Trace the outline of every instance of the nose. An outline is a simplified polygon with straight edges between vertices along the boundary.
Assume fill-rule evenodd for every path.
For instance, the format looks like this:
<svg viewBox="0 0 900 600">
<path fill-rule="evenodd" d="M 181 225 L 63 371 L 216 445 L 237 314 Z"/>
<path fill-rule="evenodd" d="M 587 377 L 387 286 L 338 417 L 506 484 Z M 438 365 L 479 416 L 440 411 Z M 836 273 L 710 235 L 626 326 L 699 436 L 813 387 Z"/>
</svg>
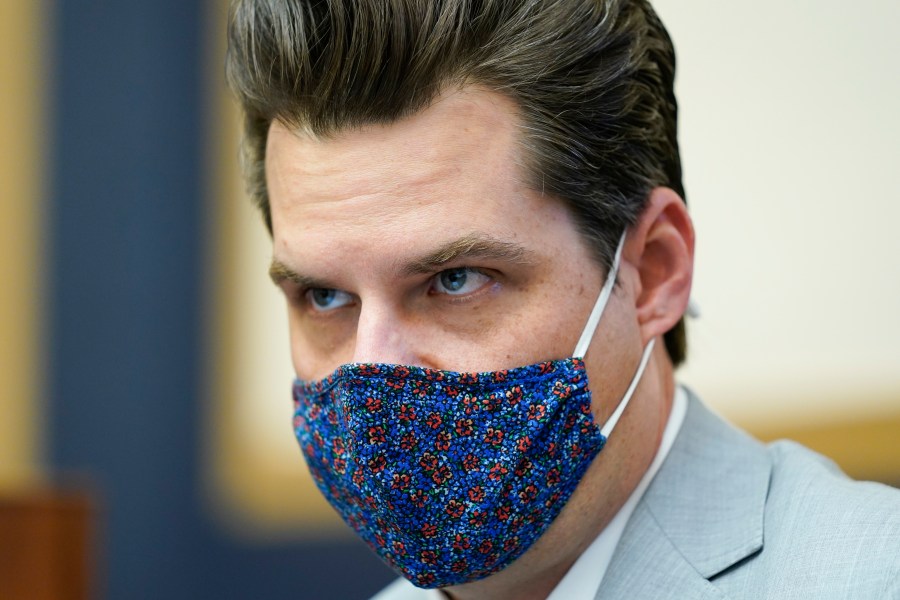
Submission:
<svg viewBox="0 0 900 600">
<path fill-rule="evenodd" d="M 383 363 L 413 365 L 420 365 L 416 355 L 412 349 L 416 342 L 414 338 L 412 328 L 407 321 L 402 318 L 398 311 L 386 304 L 373 301 L 361 305 L 357 327 L 353 361 L 359 363 Z"/>
</svg>

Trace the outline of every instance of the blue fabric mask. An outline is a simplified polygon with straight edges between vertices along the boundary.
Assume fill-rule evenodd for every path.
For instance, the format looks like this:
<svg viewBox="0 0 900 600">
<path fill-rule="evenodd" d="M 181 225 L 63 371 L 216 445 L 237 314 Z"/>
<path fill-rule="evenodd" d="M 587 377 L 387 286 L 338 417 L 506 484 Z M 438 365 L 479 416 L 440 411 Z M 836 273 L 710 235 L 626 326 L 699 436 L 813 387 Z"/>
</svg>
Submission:
<svg viewBox="0 0 900 600">
<path fill-rule="evenodd" d="M 624 234 L 611 269 L 573 357 L 496 372 L 462 373 L 391 364 L 345 364 L 321 382 L 294 382 L 295 432 L 317 486 L 346 522 L 391 566 L 418 587 L 440 587 L 481 579 L 509 565 L 534 543 L 557 516 L 608 437 L 638 383 L 652 349 L 652 342 L 645 348 L 641 363 L 623 400 L 602 429 L 594 423 L 583 356 L 612 291 L 620 259 Z"/>
</svg>

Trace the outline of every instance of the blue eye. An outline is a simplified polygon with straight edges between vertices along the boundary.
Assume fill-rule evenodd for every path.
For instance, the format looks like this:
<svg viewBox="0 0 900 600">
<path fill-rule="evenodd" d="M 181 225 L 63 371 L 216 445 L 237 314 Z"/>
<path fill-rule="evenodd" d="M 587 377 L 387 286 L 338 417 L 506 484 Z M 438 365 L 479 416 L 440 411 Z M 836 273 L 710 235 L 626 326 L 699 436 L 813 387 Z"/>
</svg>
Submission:
<svg viewBox="0 0 900 600">
<path fill-rule="evenodd" d="M 349 293 L 338 290 L 322 288 L 313 288 L 306 292 L 307 299 L 315 311 L 323 312 L 333 310 L 348 305 L 352 302 L 352 298 Z"/>
<path fill-rule="evenodd" d="M 458 268 L 456 269 L 449 269 L 438 274 L 435 278 L 433 286 L 434 291 L 438 293 L 452 295 L 463 295 L 471 293 L 479 289 L 490 281 L 490 277 L 480 272 L 470 268 Z"/>
</svg>

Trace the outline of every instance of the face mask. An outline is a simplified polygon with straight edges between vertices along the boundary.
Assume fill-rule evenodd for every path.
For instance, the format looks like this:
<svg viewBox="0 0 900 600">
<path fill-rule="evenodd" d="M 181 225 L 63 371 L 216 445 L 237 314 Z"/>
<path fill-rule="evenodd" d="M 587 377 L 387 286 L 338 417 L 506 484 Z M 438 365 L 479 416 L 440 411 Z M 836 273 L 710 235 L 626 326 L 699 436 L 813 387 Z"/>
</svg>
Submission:
<svg viewBox="0 0 900 600">
<path fill-rule="evenodd" d="M 342 517 L 387 563 L 418 587 L 439 587 L 481 579 L 507 566 L 528 549 L 558 515 L 618 421 L 640 379 L 652 349 L 652 342 L 645 348 L 639 368 L 619 406 L 602 429 L 594 423 L 583 358 L 613 288 L 624 241 L 623 234 L 611 270 L 572 357 L 497 372 L 461 373 L 390 364 L 346 364 L 322 381 L 294 383 L 295 432 L 317 486 Z"/>
</svg>

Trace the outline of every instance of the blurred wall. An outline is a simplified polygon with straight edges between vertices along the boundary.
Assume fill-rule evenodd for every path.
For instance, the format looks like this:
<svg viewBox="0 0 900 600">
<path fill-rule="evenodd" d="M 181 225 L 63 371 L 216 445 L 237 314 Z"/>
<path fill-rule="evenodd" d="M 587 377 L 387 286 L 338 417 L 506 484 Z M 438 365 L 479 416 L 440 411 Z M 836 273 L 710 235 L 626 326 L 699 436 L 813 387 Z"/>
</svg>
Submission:
<svg viewBox="0 0 900 600">
<path fill-rule="evenodd" d="M 40 478 L 42 461 L 40 418 L 42 372 L 39 362 L 41 332 L 42 228 L 44 181 L 46 171 L 43 164 L 45 140 L 44 90 L 46 81 L 44 10 L 41 2 L 14 1 L 0 3 L 0 112 L 0 380 L 5 385 L 0 397 L 0 491 L 34 486 Z"/>
<path fill-rule="evenodd" d="M 900 389 L 900 351 L 894 341 L 900 334 L 900 265 L 890 258 L 900 252 L 896 224 L 900 218 L 900 206 L 894 199 L 900 187 L 893 173 L 900 149 L 900 120 L 895 113 L 900 101 L 898 70 L 900 7 L 895 1 L 871 0 L 850 4 L 833 0 L 752 3 L 691 0 L 658 0 L 655 4 L 675 39 L 679 60 L 677 91 L 681 106 L 681 138 L 690 206 L 699 233 L 695 295 L 705 312 L 695 325 L 690 369 L 684 375 L 716 397 L 713 401 L 744 423 L 783 419 L 825 422 L 857 413 L 896 412 Z"/>
<path fill-rule="evenodd" d="M 102 597 L 121 600 L 144 598 L 362 598 L 392 576 L 356 539 L 309 541 L 297 537 L 260 543 L 235 535 L 229 515 L 216 516 L 215 490 L 208 490 L 208 438 L 221 405 L 208 386 L 206 356 L 213 354 L 207 281 L 216 262 L 211 245 L 216 215 L 206 173 L 216 129 L 227 125 L 210 117 L 223 96 L 221 87 L 210 88 L 210 80 L 222 70 L 222 55 L 211 45 L 223 26 L 220 3 L 201 0 L 155 0 L 151 2 L 105 2 L 58 0 L 48 7 L 52 88 L 49 113 L 51 126 L 47 232 L 47 349 L 42 371 L 47 378 L 46 449 L 53 484 L 91 489 L 100 502 L 102 522 L 98 537 Z M 359 577 L 343 577 L 346 562 L 355 564 Z"/>
<path fill-rule="evenodd" d="M 698 232 L 694 296 L 703 310 L 702 318 L 690 327 L 691 358 L 681 376 L 718 410 L 765 439 L 791 436 L 835 458 L 853 476 L 900 482 L 900 346 L 900 264 L 893 258 L 900 253 L 897 161 L 900 156 L 900 68 L 899 5 L 889 0 L 865 0 L 854 4 L 832 0 L 762 1 L 656 0 L 655 5 L 674 38 L 679 60 L 677 86 L 681 110 L 680 131 L 688 199 Z"/>
</svg>

